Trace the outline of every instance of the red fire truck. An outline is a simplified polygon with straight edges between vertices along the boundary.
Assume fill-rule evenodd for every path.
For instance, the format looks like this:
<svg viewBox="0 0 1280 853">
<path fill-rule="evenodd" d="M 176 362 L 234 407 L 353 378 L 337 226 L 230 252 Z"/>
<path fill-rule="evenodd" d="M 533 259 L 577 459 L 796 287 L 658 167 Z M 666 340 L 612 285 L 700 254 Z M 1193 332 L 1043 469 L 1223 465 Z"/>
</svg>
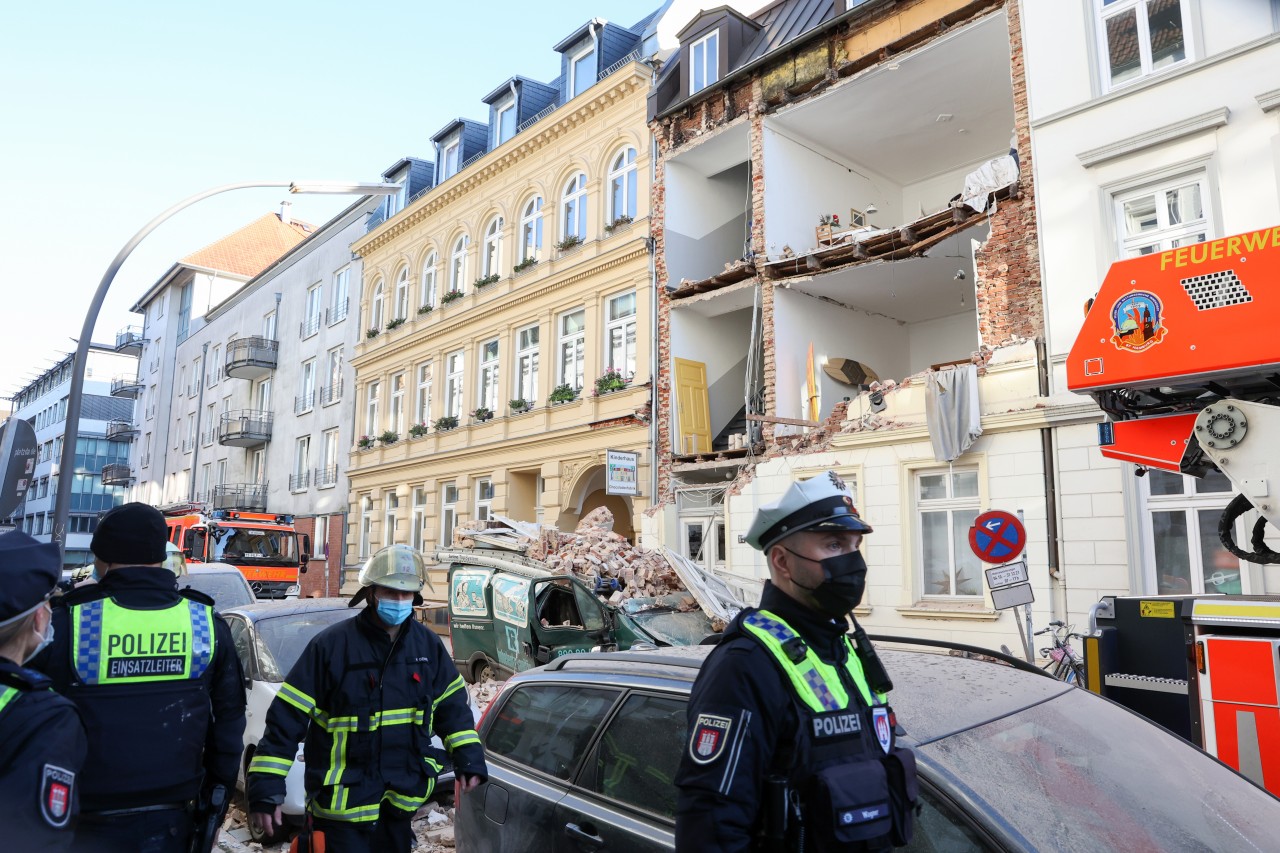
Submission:
<svg viewBox="0 0 1280 853">
<path fill-rule="evenodd" d="M 240 569 L 259 599 L 278 599 L 296 593 L 300 572 L 305 572 L 310 551 L 309 536 L 295 532 L 293 516 L 273 513 L 209 509 L 199 504 L 184 504 L 162 508 L 169 527 L 170 541 L 182 548 L 188 561 L 228 564 Z"/>
</svg>

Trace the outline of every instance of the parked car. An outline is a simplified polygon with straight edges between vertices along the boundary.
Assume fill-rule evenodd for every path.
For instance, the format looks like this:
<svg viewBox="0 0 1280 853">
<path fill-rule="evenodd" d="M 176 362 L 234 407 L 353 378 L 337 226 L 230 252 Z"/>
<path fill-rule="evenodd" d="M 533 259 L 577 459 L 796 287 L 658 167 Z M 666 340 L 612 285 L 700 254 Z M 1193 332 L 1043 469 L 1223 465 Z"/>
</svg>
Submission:
<svg viewBox="0 0 1280 853">
<path fill-rule="evenodd" d="M 881 653 L 896 686 L 890 697 L 906 735 L 899 740 L 917 751 L 923 805 L 910 851 L 1089 850 L 1271 850 L 1280 820 L 1280 801 L 1216 759 L 1115 703 L 1050 677 L 1000 664 L 927 652 L 884 649 Z M 644 853 L 674 849 L 675 773 L 687 741 L 686 702 L 709 645 L 648 651 L 566 656 L 512 678 L 485 712 L 478 730 L 486 748 L 490 778 L 472 793 L 456 792 L 455 835 L 459 849 L 532 853 L 604 848 L 617 853 Z"/>
<path fill-rule="evenodd" d="M 244 739 L 245 749 L 239 775 L 239 789 L 243 797 L 245 771 L 264 732 L 267 712 L 285 678 L 311 639 L 329 626 L 357 615 L 359 608 L 349 608 L 347 598 L 300 599 L 289 601 L 254 602 L 250 591 L 250 603 L 223 610 L 222 615 L 229 624 L 244 674 L 247 703 Z M 286 797 L 282 811 L 289 823 L 300 824 L 305 811 L 303 746 L 300 742 L 294 762 L 286 779 Z M 444 766 L 436 788 L 437 792 L 451 790 L 453 773 L 438 736 L 432 739 Z M 288 829 L 268 837 L 253 820 L 248 825 L 255 841 L 267 844 L 287 839 Z M 249 803 L 241 801 L 247 814 Z"/>
<path fill-rule="evenodd" d="M 206 594 L 214 599 L 216 611 L 222 612 L 228 609 L 253 604 L 257 599 L 251 587 L 239 569 L 232 565 L 220 563 L 187 563 L 186 574 L 178 579 L 179 588 L 189 587 Z"/>
</svg>

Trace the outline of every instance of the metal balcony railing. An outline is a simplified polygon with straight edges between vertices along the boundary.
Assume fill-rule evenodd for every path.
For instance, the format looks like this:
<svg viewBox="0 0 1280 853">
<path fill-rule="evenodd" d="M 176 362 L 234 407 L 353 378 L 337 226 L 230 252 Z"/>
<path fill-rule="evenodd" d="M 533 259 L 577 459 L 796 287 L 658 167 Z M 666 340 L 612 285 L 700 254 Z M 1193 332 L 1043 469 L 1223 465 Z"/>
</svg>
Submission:
<svg viewBox="0 0 1280 853">
<path fill-rule="evenodd" d="M 222 414 L 220 418 L 218 439 L 220 444 L 227 446 L 248 447 L 259 445 L 270 441 L 273 427 L 273 415 L 270 411 L 251 410 L 247 409 L 232 411 Z"/>
<path fill-rule="evenodd" d="M 320 402 L 321 406 L 330 404 L 341 400 L 343 389 L 342 381 L 328 386 L 322 386 L 320 390 Z"/>
<path fill-rule="evenodd" d="M 139 356 L 146 342 L 141 328 L 134 326 L 129 326 L 117 332 L 115 342 L 115 350 L 120 353 Z"/>
<path fill-rule="evenodd" d="M 225 484 L 215 485 L 212 489 L 210 502 L 214 509 L 220 509 L 250 511 L 265 511 L 267 500 L 267 484 L 240 483 L 242 484 Z"/>
<path fill-rule="evenodd" d="M 328 309 L 326 309 L 326 320 L 329 325 L 333 325 L 342 320 L 347 316 L 349 308 L 349 299 L 345 299 Z"/>
<path fill-rule="evenodd" d="M 130 466 L 126 463 L 112 463 L 103 466 L 101 477 L 103 484 L 107 486 L 128 485 L 132 482 L 134 478 Z"/>
<path fill-rule="evenodd" d="M 304 320 L 300 325 L 300 338 L 306 338 L 312 336 L 318 332 L 322 324 L 322 316 L 318 314 Z"/>
<path fill-rule="evenodd" d="M 120 419 L 115 419 L 108 422 L 106 428 L 106 439 L 114 441 L 132 441 L 139 433 L 139 426 L 128 420 Z"/>
<path fill-rule="evenodd" d="M 181 452 L 185 454 L 192 452 L 196 443 L 194 438 L 182 439 L 181 446 Z"/>
<path fill-rule="evenodd" d="M 315 485 L 319 488 L 330 487 L 337 485 L 338 475 L 338 466 L 334 465 L 333 466 L 323 467 L 315 469 L 314 476 Z"/>
<path fill-rule="evenodd" d="M 271 373 L 277 368 L 279 341 L 257 336 L 232 340 L 227 346 L 225 368 L 225 374 L 230 378 L 258 379 Z"/>
<path fill-rule="evenodd" d="M 311 473 L 309 470 L 304 472 L 289 475 L 289 487 L 290 491 L 298 491 L 307 489 L 310 485 Z"/>
<path fill-rule="evenodd" d="M 294 410 L 296 416 L 313 409 L 315 400 L 315 392 L 311 391 L 295 397 Z"/>
<path fill-rule="evenodd" d="M 112 378 L 110 396 L 124 398 L 137 399 L 144 387 L 142 381 L 135 375 L 123 375 Z"/>
</svg>

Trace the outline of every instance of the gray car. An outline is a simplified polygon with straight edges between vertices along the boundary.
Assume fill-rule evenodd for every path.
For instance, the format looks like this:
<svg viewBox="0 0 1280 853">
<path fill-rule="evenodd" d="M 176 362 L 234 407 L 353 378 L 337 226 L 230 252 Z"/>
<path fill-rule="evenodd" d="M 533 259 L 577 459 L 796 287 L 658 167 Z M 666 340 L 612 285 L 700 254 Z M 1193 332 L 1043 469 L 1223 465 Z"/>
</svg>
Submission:
<svg viewBox="0 0 1280 853">
<path fill-rule="evenodd" d="M 1112 702 L 1044 675 L 997 663 L 930 652 L 883 649 L 881 654 L 896 686 L 890 697 L 906 735 L 900 741 L 916 751 L 924 806 L 910 851 L 1070 850 L 1074 851 L 1273 850 L 1280 821 L 1280 801 L 1199 749 Z M 512 678 L 483 716 L 479 730 L 486 749 L 490 779 L 473 792 L 458 794 L 455 833 L 459 849 L 529 853 L 602 850 L 629 853 L 674 850 L 675 772 L 687 740 L 686 705 L 690 687 L 710 646 L 565 657 Z"/>
</svg>

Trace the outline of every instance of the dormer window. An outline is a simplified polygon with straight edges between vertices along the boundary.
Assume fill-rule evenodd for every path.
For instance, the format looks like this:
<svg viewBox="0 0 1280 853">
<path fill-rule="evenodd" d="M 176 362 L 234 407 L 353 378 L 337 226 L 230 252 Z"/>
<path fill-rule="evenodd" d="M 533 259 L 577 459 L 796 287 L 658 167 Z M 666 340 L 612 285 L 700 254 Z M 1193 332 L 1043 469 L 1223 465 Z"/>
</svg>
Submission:
<svg viewBox="0 0 1280 853">
<path fill-rule="evenodd" d="M 570 81 L 569 92 L 570 98 L 575 97 L 585 91 L 597 82 L 595 49 L 593 43 L 571 57 L 570 62 Z"/>
<path fill-rule="evenodd" d="M 501 144 L 514 136 L 516 132 L 517 122 L 517 113 L 514 100 L 510 100 L 496 107 L 494 129 L 496 135 L 495 145 Z"/>
<path fill-rule="evenodd" d="M 690 49 L 690 94 L 695 93 L 718 81 L 719 64 L 718 57 L 718 29 L 693 43 Z"/>
<path fill-rule="evenodd" d="M 445 180 L 458 172 L 460 161 L 460 139 L 455 139 L 445 145 L 440 159 L 442 166 L 441 180 Z"/>
</svg>

